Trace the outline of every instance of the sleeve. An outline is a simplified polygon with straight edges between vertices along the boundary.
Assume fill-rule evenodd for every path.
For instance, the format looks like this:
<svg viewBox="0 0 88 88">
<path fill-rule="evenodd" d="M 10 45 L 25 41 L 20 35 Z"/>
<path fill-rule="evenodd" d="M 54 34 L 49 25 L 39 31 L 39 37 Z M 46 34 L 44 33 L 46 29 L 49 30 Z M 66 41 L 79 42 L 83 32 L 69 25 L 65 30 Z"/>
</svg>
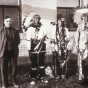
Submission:
<svg viewBox="0 0 88 88">
<path fill-rule="evenodd" d="M 47 34 L 47 33 L 45 29 L 43 29 L 43 38 L 46 34 L 46 36 L 44 40 L 45 44 L 46 42 L 47 38 L 46 40 Z"/>
<path fill-rule="evenodd" d="M 1 37 L 2 30 L 1 32 L 2 28 L 0 28 L 0 41 L 2 36 Z"/>
<path fill-rule="evenodd" d="M 29 51 L 31 48 L 31 30 L 30 32 L 31 29 L 29 27 L 26 33 L 27 37 L 27 47 Z"/>
<path fill-rule="evenodd" d="M 66 39 L 69 38 L 69 33 L 67 27 L 66 30 Z"/>
<path fill-rule="evenodd" d="M 17 33 L 18 45 L 20 44 L 20 35 L 18 31 Z"/>
<path fill-rule="evenodd" d="M 47 35 L 46 31 L 43 27 L 43 36 Z"/>
<path fill-rule="evenodd" d="M 56 40 L 56 28 L 54 28 L 53 30 L 52 28 L 51 37 L 52 39 Z"/>
<path fill-rule="evenodd" d="M 40 40 L 46 35 L 47 35 L 46 31 L 45 31 L 44 27 L 41 27 L 38 34 L 38 40 Z"/>
<path fill-rule="evenodd" d="M 20 43 L 20 35 L 19 31 L 13 28 L 15 31 L 15 37 L 16 45 L 17 47 Z"/>
<path fill-rule="evenodd" d="M 79 28 L 78 26 L 75 36 L 75 45 L 78 46 L 78 42 L 79 32 Z"/>
</svg>

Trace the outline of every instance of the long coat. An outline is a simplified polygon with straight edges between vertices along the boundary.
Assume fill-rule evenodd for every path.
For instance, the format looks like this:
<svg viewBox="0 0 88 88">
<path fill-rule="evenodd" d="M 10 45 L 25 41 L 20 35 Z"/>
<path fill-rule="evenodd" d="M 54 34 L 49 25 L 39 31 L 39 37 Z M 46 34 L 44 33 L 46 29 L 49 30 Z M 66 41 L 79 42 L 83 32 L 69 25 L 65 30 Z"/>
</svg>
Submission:
<svg viewBox="0 0 88 88">
<path fill-rule="evenodd" d="M 4 53 L 6 45 L 7 39 L 6 35 L 6 31 L 5 27 L 4 27 L 0 29 L 0 57 L 2 57 Z M 13 37 L 14 43 L 15 47 L 14 45 L 15 49 L 15 54 L 17 58 L 19 52 L 18 47 L 18 46 L 20 43 L 20 38 L 19 33 L 15 28 L 11 27 L 12 29 Z"/>
</svg>

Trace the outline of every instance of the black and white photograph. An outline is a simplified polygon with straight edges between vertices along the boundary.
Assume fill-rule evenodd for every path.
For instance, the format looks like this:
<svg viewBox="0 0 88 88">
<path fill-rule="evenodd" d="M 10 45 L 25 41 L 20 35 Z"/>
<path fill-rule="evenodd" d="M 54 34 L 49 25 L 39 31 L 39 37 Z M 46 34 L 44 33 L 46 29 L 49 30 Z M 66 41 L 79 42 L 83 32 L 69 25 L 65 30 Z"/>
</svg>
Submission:
<svg viewBox="0 0 88 88">
<path fill-rule="evenodd" d="M 0 88 L 88 88 L 88 0 L 0 0 Z"/>
</svg>

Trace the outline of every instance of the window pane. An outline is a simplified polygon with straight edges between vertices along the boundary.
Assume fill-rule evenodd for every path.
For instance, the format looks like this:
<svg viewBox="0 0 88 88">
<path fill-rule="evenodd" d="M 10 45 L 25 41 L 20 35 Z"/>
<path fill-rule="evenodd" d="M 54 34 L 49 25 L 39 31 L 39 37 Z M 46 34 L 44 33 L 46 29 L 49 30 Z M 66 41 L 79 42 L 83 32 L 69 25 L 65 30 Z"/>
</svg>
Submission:
<svg viewBox="0 0 88 88">
<path fill-rule="evenodd" d="M 0 5 L 19 5 L 19 0 L 0 0 Z"/>
<path fill-rule="evenodd" d="M 3 25 L 3 17 L 2 8 L 0 8 L 0 29 Z"/>
</svg>

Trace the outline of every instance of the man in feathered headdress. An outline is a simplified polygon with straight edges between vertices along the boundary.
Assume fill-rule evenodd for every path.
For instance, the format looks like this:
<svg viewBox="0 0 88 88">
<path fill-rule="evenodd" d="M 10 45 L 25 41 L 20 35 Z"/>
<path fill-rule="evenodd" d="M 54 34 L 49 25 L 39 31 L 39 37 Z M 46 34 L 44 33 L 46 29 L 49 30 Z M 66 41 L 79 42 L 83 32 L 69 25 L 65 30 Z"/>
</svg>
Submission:
<svg viewBox="0 0 88 88">
<path fill-rule="evenodd" d="M 79 24 L 78 23 L 78 27 L 76 33 L 75 39 L 75 43 L 78 53 L 78 72 L 79 76 L 78 79 L 81 80 L 84 78 L 83 64 L 83 62 L 87 56 L 87 31 L 85 25 L 86 20 L 86 16 L 84 13 L 81 17 L 81 20 Z"/>
<path fill-rule="evenodd" d="M 32 82 L 31 80 L 30 84 L 35 84 L 37 80 L 37 78 L 40 78 L 42 82 L 48 83 L 46 82 L 48 82 L 45 78 L 45 58 L 46 48 L 46 44 L 44 43 L 46 35 L 45 29 L 43 27 L 42 23 L 40 22 L 41 18 L 38 14 L 35 14 L 35 16 L 34 14 L 32 18 L 29 22 L 29 26 L 27 28 L 27 44 L 29 55 L 31 62 L 31 68 L 30 77 L 32 78 Z"/>
</svg>

